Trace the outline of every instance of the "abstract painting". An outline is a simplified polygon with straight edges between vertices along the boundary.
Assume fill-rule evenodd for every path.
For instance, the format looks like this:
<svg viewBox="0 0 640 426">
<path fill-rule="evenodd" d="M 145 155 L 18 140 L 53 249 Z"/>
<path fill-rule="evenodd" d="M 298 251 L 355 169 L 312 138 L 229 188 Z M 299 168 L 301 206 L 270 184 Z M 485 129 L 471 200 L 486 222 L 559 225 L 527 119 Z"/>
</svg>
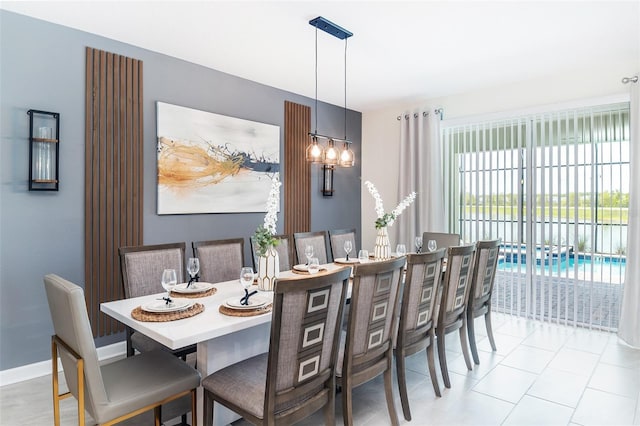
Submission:
<svg viewBox="0 0 640 426">
<path fill-rule="evenodd" d="M 157 210 L 160 214 L 228 213 L 251 212 L 265 212 L 272 177 L 279 172 L 280 127 L 164 103 L 157 101 L 157 143 L 158 193 Z"/>
</svg>

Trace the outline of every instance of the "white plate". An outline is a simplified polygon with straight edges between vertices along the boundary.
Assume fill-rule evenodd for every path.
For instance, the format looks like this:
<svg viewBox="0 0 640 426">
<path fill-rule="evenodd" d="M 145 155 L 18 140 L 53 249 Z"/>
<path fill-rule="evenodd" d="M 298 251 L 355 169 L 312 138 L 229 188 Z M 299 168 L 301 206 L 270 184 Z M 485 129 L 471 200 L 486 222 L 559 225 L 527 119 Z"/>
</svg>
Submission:
<svg viewBox="0 0 640 426">
<path fill-rule="evenodd" d="M 256 309 L 264 306 L 269 303 L 269 299 L 263 296 L 258 295 L 254 295 L 249 298 L 249 305 L 242 305 L 240 302 L 242 296 L 233 297 L 225 300 L 225 306 L 235 309 Z"/>
<path fill-rule="evenodd" d="M 207 291 L 213 288 L 213 284 L 205 282 L 193 282 L 188 288 L 187 285 L 189 283 L 184 283 L 176 285 L 172 290 L 173 292 L 186 294 L 191 293 L 198 293 Z"/>
<path fill-rule="evenodd" d="M 359 261 L 357 257 L 355 258 L 351 257 L 347 260 L 346 258 L 338 258 L 334 259 L 334 263 L 343 264 L 355 264 L 359 263 Z"/>
<path fill-rule="evenodd" d="M 294 270 L 304 272 L 308 272 L 308 265 L 304 264 L 300 264 L 298 265 L 294 265 L 293 268 Z M 319 271 L 325 271 L 326 269 L 326 267 L 321 265 L 320 264 Z"/>
<path fill-rule="evenodd" d="M 185 299 L 173 298 L 171 303 L 167 304 L 165 300 L 159 300 L 142 305 L 142 310 L 149 312 L 155 313 L 159 313 L 172 312 L 184 310 L 189 308 L 194 305 L 195 302 L 189 299 Z"/>
</svg>

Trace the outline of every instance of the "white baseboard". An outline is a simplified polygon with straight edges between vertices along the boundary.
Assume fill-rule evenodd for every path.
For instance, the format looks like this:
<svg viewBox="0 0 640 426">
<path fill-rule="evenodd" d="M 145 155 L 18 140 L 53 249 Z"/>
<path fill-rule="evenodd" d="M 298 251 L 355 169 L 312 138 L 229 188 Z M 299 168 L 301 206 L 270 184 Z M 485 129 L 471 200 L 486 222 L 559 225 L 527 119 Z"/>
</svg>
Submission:
<svg viewBox="0 0 640 426">
<path fill-rule="evenodd" d="M 52 370 L 51 365 L 51 359 L 44 361 L 0 371 L 0 386 L 4 386 L 39 377 L 51 374 Z M 104 361 L 116 357 L 122 356 L 126 354 L 126 342 L 122 341 L 109 345 L 97 348 L 97 352 L 99 361 Z M 58 370 L 62 371 L 61 363 L 58 359 Z"/>
</svg>

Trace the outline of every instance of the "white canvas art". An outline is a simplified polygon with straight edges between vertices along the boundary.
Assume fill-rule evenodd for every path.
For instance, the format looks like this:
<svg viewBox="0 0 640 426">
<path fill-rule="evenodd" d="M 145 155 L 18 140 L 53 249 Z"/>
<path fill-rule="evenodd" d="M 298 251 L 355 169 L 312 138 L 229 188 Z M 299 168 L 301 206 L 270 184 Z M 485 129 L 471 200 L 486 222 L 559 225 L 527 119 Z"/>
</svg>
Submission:
<svg viewBox="0 0 640 426">
<path fill-rule="evenodd" d="M 280 127 L 276 126 L 212 113 L 164 103 L 157 103 L 158 214 L 227 213 L 250 212 L 265 212 L 272 177 L 279 172 Z"/>
</svg>

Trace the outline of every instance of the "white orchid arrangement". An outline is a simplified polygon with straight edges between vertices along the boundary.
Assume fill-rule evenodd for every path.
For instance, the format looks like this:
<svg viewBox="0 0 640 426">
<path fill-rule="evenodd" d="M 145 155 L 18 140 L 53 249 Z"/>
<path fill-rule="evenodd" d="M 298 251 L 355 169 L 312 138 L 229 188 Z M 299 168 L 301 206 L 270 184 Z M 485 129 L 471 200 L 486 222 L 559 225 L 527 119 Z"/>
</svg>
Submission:
<svg viewBox="0 0 640 426">
<path fill-rule="evenodd" d="M 267 201 L 267 212 L 264 219 L 264 223 L 258 226 L 254 234 L 254 240 L 257 246 L 257 252 L 259 256 L 265 256 L 269 247 L 276 246 L 279 242 L 279 240 L 273 237 L 276 233 L 277 214 L 280 202 L 280 193 L 279 189 L 281 185 L 277 173 L 272 179 L 271 187 Z"/>
<path fill-rule="evenodd" d="M 412 192 L 408 195 L 393 209 L 391 213 L 385 213 L 382 199 L 378 191 L 373 183 L 369 181 L 365 181 L 365 184 L 369 192 L 373 197 L 375 201 L 375 208 L 377 216 L 375 224 L 376 230 L 388 226 L 392 226 L 397 217 L 410 205 L 411 205 L 416 198 L 416 193 Z"/>
</svg>

